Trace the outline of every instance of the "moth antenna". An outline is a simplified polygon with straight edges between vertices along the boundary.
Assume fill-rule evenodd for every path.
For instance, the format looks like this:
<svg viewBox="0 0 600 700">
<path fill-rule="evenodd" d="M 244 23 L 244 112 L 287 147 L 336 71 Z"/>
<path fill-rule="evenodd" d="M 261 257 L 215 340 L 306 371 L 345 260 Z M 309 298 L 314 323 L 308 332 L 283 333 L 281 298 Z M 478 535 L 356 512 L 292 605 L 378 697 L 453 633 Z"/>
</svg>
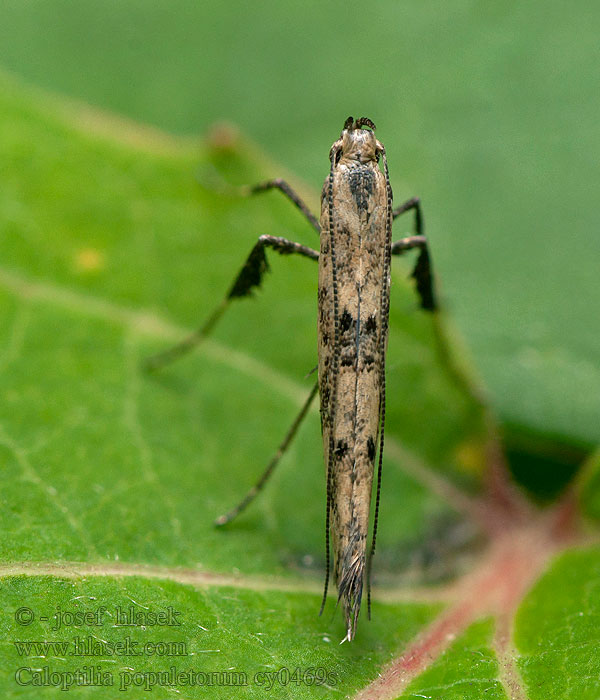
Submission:
<svg viewBox="0 0 600 700">
<path fill-rule="evenodd" d="M 333 363 L 333 387 L 330 395 L 335 398 L 337 387 L 337 372 L 339 348 L 338 294 L 336 268 L 333 213 L 333 201 L 334 157 L 332 157 L 328 184 L 328 218 L 332 268 L 332 285 L 334 320 L 334 340 Z M 334 444 L 334 405 L 332 401 L 328 417 L 330 425 L 327 473 L 326 534 L 326 575 L 324 591 L 320 614 L 323 610 L 326 602 L 330 569 L 330 531 L 331 489 L 333 466 Z M 349 117 L 346 123 L 353 118 Z"/>
<path fill-rule="evenodd" d="M 381 385 L 380 402 L 380 421 L 378 465 L 373 532 L 370 551 L 367 562 L 367 589 L 368 613 L 369 619 L 371 610 L 370 589 L 371 561 L 375 552 L 379 513 L 382 472 L 385 429 L 386 393 L 385 360 L 383 360 L 380 367 L 380 381 Z M 383 161 L 387 195 L 386 242 L 384 265 L 384 280 L 388 280 L 391 262 L 392 192 L 385 148 L 382 148 L 381 153 Z M 388 328 L 386 320 L 389 312 L 389 286 L 386 294 L 386 288 L 384 283 L 381 298 L 381 357 L 385 351 Z"/>
<path fill-rule="evenodd" d="M 369 127 L 372 131 L 376 131 L 376 127 L 373 121 L 365 117 L 363 117 L 356 120 L 354 127 L 355 129 L 359 129 L 363 126 L 365 126 Z"/>
<path fill-rule="evenodd" d="M 346 119 L 346 120 L 344 124 L 344 130 L 351 130 L 355 128 L 353 125 L 354 124 L 354 120 L 352 116 L 351 116 Z"/>
</svg>

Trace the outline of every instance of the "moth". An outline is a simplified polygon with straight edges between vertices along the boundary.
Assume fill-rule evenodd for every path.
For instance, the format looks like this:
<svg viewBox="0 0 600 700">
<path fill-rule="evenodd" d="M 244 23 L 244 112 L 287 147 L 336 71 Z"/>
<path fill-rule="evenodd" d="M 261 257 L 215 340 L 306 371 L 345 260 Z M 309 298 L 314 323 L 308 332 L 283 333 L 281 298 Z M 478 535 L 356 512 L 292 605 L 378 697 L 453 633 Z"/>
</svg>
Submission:
<svg viewBox="0 0 600 700">
<path fill-rule="evenodd" d="M 155 370 L 187 352 L 208 335 L 233 300 L 247 297 L 258 287 L 269 268 L 266 253 L 267 247 L 281 254 L 297 254 L 318 262 L 318 381 L 261 477 L 239 504 L 215 523 L 222 526 L 235 518 L 260 492 L 296 433 L 318 391 L 326 478 L 326 572 L 321 614 L 326 601 L 331 568 L 344 613 L 347 641 L 354 639 L 365 583 L 370 617 L 370 570 L 376 542 L 384 446 L 386 385 L 385 364 L 388 335 L 391 257 L 415 249 L 419 251 L 413 274 L 422 309 L 432 313 L 437 309 L 429 250 L 423 230 L 423 218 L 419 198 L 412 198 L 394 209 L 385 148 L 375 136 L 375 125 L 369 118 L 348 119 L 329 152 L 330 168 L 322 189 L 320 222 L 284 180 L 276 179 L 251 187 L 249 194 L 278 189 L 295 204 L 320 236 L 320 251 L 281 237 L 261 235 L 222 302 L 197 331 L 172 348 L 149 359 L 147 367 Z M 408 210 L 415 213 L 415 234 L 392 242 L 392 222 Z M 369 542 L 369 526 L 374 479 L 375 491 L 372 535 Z"/>
</svg>

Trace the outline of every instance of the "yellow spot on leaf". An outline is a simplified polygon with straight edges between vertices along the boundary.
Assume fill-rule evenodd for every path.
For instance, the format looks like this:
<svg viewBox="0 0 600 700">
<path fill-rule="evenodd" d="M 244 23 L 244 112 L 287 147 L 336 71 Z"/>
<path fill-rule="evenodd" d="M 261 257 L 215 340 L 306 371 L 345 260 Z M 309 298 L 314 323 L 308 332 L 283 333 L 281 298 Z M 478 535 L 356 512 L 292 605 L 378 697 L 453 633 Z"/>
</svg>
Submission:
<svg viewBox="0 0 600 700">
<path fill-rule="evenodd" d="M 458 445 L 455 451 L 455 459 L 459 468 L 466 473 L 473 474 L 481 473 L 485 465 L 485 445 L 478 441 L 468 440 Z"/>
<path fill-rule="evenodd" d="M 74 266 L 76 271 L 80 273 L 87 273 L 101 271 L 105 266 L 105 257 L 103 252 L 94 248 L 84 248 L 77 252 L 74 257 Z"/>
</svg>

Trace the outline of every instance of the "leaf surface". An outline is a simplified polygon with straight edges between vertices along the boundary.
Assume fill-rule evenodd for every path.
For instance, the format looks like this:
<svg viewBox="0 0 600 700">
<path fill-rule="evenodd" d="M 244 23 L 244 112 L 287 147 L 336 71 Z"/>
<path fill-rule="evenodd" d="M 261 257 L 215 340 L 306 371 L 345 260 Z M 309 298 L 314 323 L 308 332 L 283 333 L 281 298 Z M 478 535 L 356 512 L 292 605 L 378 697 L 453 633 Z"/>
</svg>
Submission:
<svg viewBox="0 0 600 700">
<path fill-rule="evenodd" d="M 455 686 L 457 697 L 477 697 L 484 683 L 493 697 L 538 697 L 540 650 L 531 641 L 540 631 L 537 615 L 546 615 L 545 641 L 563 626 L 563 606 L 545 590 L 586 590 L 581 620 L 566 628 L 574 641 L 555 646 L 565 672 L 560 683 L 590 698 L 599 692 L 597 659 L 590 655 L 584 676 L 570 656 L 593 644 L 598 550 L 595 546 L 553 562 L 556 554 L 584 541 L 573 494 L 542 511 L 529 504 L 512 487 L 482 410 L 440 361 L 432 319 L 419 311 L 402 262 L 394 269 L 389 362 L 388 432 L 372 621 L 363 612 L 356 641 L 339 646 L 344 627 L 333 597 L 318 618 L 323 569 L 324 478 L 317 411 L 313 410 L 271 482 L 251 509 L 226 530 L 214 530 L 212 521 L 237 501 L 257 478 L 310 390 L 315 356 L 316 267 L 309 261 L 271 257 L 272 273 L 257 296 L 232 308 L 213 338 L 191 356 L 153 376 L 141 372 L 142 359 L 182 338 L 217 305 L 259 234 L 272 233 L 316 245 L 308 225 L 275 193 L 249 200 L 216 191 L 206 183 L 215 171 L 235 182 L 256 182 L 267 175 L 265 159 L 241 141 L 192 143 L 96 116 L 81 128 L 76 105 L 62 105 L 3 78 L 0 115 L 3 133 L 3 168 L 0 178 L 0 308 L 2 312 L 0 401 L 2 633 L 2 693 L 7 697 L 40 697 L 40 687 L 15 682 L 16 669 L 48 667 L 64 675 L 91 663 L 115 679 L 129 669 L 141 673 L 193 668 L 204 673 L 241 671 L 251 680 L 238 691 L 242 697 L 270 696 L 255 674 L 285 668 L 280 697 L 316 697 L 362 693 L 364 697 L 412 697 Z M 166 628 L 138 625 L 123 630 L 107 618 L 97 630 L 86 624 L 51 630 L 52 612 L 95 610 L 103 604 L 115 616 L 117 607 L 181 613 L 182 625 Z M 74 636 L 92 634 L 105 643 L 123 641 L 128 634 L 139 642 L 186 642 L 185 657 L 71 656 Z M 67 655 L 53 649 L 20 655 L 15 642 L 68 641 Z M 587 514 L 593 516 L 597 495 L 593 470 L 578 492 Z M 114 685 L 100 689 L 76 686 L 77 696 L 114 697 Z M 26 626 L 14 619 L 19 607 L 31 608 L 36 619 Z M 326 686 L 310 681 L 313 667 L 326 670 Z M 221 682 L 210 697 L 231 697 L 231 688 Z M 188 697 L 206 697 L 204 686 L 185 688 Z M 155 697 L 170 697 L 168 686 L 157 684 Z M 453 345 L 454 361 L 469 366 Z M 570 579 L 569 556 L 580 575 Z M 297 668 L 303 680 L 287 678 Z"/>
</svg>

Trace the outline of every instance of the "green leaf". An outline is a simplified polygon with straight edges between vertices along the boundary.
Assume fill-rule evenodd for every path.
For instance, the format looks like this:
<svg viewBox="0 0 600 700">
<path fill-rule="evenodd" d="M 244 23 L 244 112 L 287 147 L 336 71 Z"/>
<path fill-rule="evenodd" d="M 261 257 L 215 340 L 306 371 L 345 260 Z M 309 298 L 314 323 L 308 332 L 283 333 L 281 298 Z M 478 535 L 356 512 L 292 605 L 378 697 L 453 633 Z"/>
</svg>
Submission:
<svg viewBox="0 0 600 700">
<path fill-rule="evenodd" d="M 231 698 L 234 693 L 246 697 L 268 697 L 270 689 L 277 697 L 325 697 L 330 690 L 342 695 L 369 681 L 375 667 L 389 659 L 390 650 L 406 642 L 431 616 L 433 607 L 422 605 L 375 605 L 374 613 L 379 621 L 369 627 L 369 656 L 364 655 L 364 646 L 340 646 L 329 621 L 315 616 L 319 603 L 319 595 L 210 585 L 194 588 L 167 581 L 153 581 L 140 577 L 110 579 L 102 576 L 63 577 L 14 576 L 3 585 L 2 627 L 4 640 L 0 657 L 6 674 L 2 686 L 3 697 L 42 697 L 47 690 L 36 687 L 36 669 L 46 667 L 60 673 L 51 685 L 66 684 L 75 697 L 115 697 L 118 689 L 143 698 L 142 692 L 152 690 L 152 697 L 171 698 L 174 690 L 193 698 Z M 100 667 L 93 684 L 101 687 L 84 688 L 72 676 L 86 666 Z M 67 653 L 54 649 L 36 650 L 26 646 L 28 641 L 68 641 Z M 36 618 L 26 626 L 17 623 L 14 612 L 26 607 Z M 173 666 L 182 674 L 196 673 L 186 682 L 167 676 Z M 87 624 L 77 626 L 72 623 L 76 613 L 89 615 Z M 157 624 L 141 624 L 162 612 Z M 290 676 L 298 669 L 297 680 L 289 680 L 286 669 Z"/>
<path fill-rule="evenodd" d="M 516 620 L 515 637 L 521 656 L 519 663 L 524 679 L 531 691 L 532 700 L 553 697 L 591 700 L 598 697 L 599 677 L 597 671 L 600 665 L 599 599 L 600 595 L 600 550 L 594 549 L 567 553 L 558 560 L 550 570 L 537 584 L 524 600 Z"/>
<path fill-rule="evenodd" d="M 419 310 L 408 279 L 409 262 L 394 267 L 389 353 L 388 431 L 371 623 L 364 603 L 356 641 L 339 646 L 345 630 L 333 595 L 319 618 L 323 572 L 324 477 L 317 410 L 312 411 L 278 470 L 255 504 L 226 530 L 214 530 L 212 521 L 236 502 L 255 481 L 310 391 L 315 355 L 316 266 L 309 261 L 270 257 L 272 272 L 255 298 L 234 304 L 213 337 L 188 358 L 151 376 L 141 370 L 142 359 L 182 338 L 218 304 L 260 233 L 281 234 L 314 245 L 311 229 L 277 193 L 249 199 L 217 192 L 210 181 L 256 182 L 271 170 L 261 153 L 223 130 L 204 144 L 180 140 L 41 95 L 3 77 L 0 92 L 3 167 L 0 176 L 0 428 L 2 669 L 0 688 L 5 697 L 41 697 L 40 686 L 17 684 L 17 668 L 49 668 L 61 682 L 77 669 L 92 665 L 118 682 L 121 674 L 193 669 L 204 674 L 239 670 L 250 678 L 235 697 L 275 697 L 254 674 L 282 670 L 278 697 L 321 697 L 327 694 L 393 697 L 454 684 L 468 697 L 486 684 L 497 697 L 533 697 L 540 677 L 525 664 L 539 622 L 518 607 L 557 554 L 583 541 L 569 497 L 540 512 L 514 491 L 498 453 L 491 420 L 439 356 L 436 342 L 452 323 L 445 315 L 437 322 Z M 115 627 L 114 620 L 50 629 L 57 606 L 70 615 L 104 605 L 114 617 L 118 606 L 156 613 L 179 610 L 182 625 Z M 184 642 L 184 657 L 107 655 L 73 657 L 73 636 L 90 634 L 105 642 Z M 568 683 L 575 684 L 568 643 L 557 649 Z M 590 655 L 585 687 L 600 690 L 597 660 Z M 591 629 L 599 598 L 590 595 L 581 632 Z M 114 688 L 77 688 L 76 696 L 114 697 Z M 69 648 L 28 649 L 14 642 L 68 642 Z M 593 586 L 595 567 L 581 566 L 579 584 Z M 176 685 L 188 697 L 206 697 L 206 687 Z M 468 362 L 451 342 L 451 359 L 471 374 Z M 30 609 L 35 619 L 27 626 L 15 616 L 20 607 Z M 210 697 L 232 697 L 222 677 Z M 316 667 L 326 673 L 325 686 L 311 683 Z M 544 605 L 534 587 L 524 605 Z M 173 689 L 156 686 L 155 697 L 168 697 Z M 147 692 L 135 687 L 131 697 L 145 697 Z M 509 635 L 517 613 L 516 638 Z"/>
</svg>

